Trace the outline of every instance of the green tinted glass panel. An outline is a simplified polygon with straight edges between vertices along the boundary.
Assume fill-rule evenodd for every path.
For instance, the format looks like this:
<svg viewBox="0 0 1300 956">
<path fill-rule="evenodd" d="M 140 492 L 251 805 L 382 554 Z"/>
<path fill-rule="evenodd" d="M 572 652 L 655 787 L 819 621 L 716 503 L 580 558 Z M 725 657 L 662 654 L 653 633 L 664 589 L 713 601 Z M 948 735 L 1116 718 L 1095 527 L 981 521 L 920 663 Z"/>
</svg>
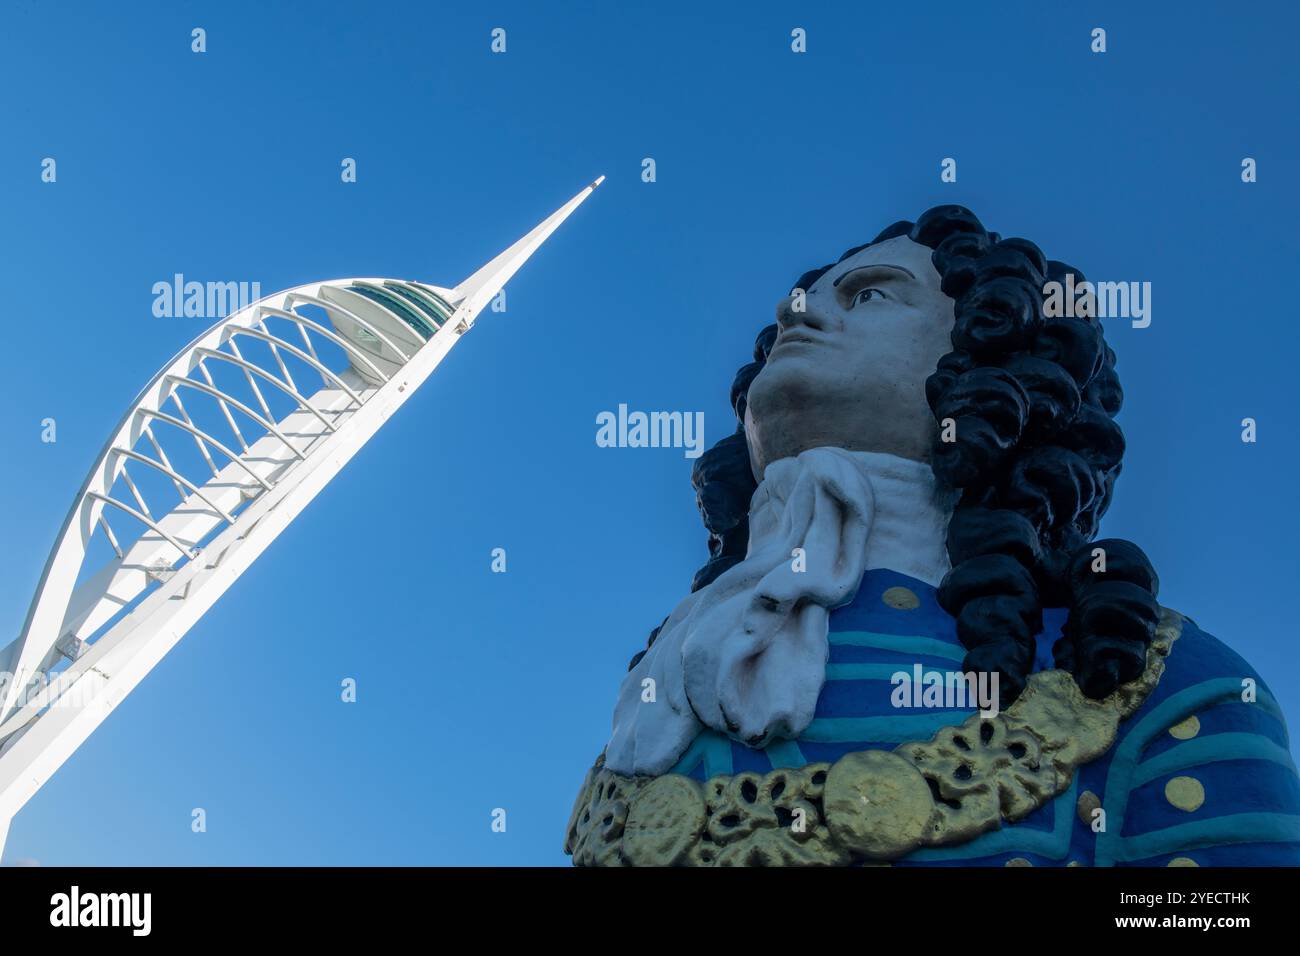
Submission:
<svg viewBox="0 0 1300 956">
<path fill-rule="evenodd" d="M 407 300 L 415 306 L 439 328 L 449 318 L 449 313 L 444 313 L 438 304 L 406 284 L 387 280 L 384 285 L 387 290 L 400 296 Z"/>
<path fill-rule="evenodd" d="M 411 282 L 410 285 L 429 297 L 441 306 L 446 312 L 448 317 L 455 312 L 454 307 L 449 303 L 438 293 L 432 289 L 419 283 Z"/>
<path fill-rule="evenodd" d="M 397 315 L 425 339 L 432 337 L 437 329 L 423 315 L 411 308 L 404 299 L 386 290 L 367 285 L 353 283 L 350 290 L 362 295 L 389 309 Z"/>
</svg>

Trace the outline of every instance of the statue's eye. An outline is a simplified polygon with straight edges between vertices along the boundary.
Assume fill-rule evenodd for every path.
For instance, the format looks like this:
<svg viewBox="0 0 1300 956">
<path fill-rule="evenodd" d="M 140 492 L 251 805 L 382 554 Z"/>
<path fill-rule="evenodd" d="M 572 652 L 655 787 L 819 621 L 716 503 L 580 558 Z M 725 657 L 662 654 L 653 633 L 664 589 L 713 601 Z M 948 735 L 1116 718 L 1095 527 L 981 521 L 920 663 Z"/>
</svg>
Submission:
<svg viewBox="0 0 1300 956">
<path fill-rule="evenodd" d="M 854 296 L 852 304 L 855 306 L 864 303 L 873 299 L 884 299 L 885 297 L 883 293 L 879 288 L 869 287 L 861 290 Z"/>
</svg>

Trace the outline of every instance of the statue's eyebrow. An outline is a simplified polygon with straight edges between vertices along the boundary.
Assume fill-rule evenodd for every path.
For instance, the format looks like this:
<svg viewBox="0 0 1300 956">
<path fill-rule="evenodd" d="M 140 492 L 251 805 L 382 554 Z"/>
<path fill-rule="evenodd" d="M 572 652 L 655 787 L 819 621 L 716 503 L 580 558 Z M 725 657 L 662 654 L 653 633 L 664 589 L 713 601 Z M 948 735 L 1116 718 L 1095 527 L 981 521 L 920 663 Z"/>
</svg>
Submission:
<svg viewBox="0 0 1300 956">
<path fill-rule="evenodd" d="M 893 270 L 904 274 L 915 281 L 916 277 L 910 270 L 900 266 L 880 263 L 865 265 L 849 271 L 838 277 L 832 284 L 833 289 L 838 287 L 841 282 L 849 276 L 865 270 Z"/>
</svg>

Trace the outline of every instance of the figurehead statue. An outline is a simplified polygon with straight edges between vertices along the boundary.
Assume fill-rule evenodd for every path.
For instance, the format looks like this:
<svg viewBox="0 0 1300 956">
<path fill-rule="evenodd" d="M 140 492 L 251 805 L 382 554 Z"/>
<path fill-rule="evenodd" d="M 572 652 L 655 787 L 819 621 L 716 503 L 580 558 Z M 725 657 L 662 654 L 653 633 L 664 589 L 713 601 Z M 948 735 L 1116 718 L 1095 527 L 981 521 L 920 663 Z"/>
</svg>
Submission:
<svg viewBox="0 0 1300 956">
<path fill-rule="evenodd" d="M 564 846 L 579 865 L 1268 865 L 1300 863 L 1300 789 L 1278 704 L 1248 664 L 1188 618 L 1159 605 L 1157 572 L 1135 543 L 1097 537 L 1125 453 L 1116 365 L 1082 274 L 1023 239 L 1002 239 L 961 206 L 940 206 L 799 277 L 731 387 L 738 428 L 697 460 L 692 476 L 711 551 L 684 598 L 634 658 L 618 692 L 609 741 L 578 795 Z M 1062 287 L 1079 299 L 1060 309 Z"/>
</svg>

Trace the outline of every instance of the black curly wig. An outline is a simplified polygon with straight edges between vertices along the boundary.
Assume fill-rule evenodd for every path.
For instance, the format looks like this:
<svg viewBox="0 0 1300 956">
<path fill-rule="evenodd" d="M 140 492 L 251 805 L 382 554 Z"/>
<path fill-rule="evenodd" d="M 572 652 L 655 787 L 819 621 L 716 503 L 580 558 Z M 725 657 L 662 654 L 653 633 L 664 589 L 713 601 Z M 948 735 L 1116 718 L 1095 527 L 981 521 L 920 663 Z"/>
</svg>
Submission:
<svg viewBox="0 0 1300 956">
<path fill-rule="evenodd" d="M 1129 541 L 1094 538 L 1121 468 L 1125 438 L 1114 420 L 1123 400 L 1112 351 L 1096 318 L 1045 315 L 1044 286 L 1073 274 L 1076 291 L 1085 281 L 1079 270 L 1045 257 L 1034 243 L 989 232 L 967 208 L 947 204 L 929 210 L 915 222 L 896 222 L 867 244 L 846 251 L 840 261 L 873 244 L 903 236 L 929 248 L 945 294 L 955 300 L 951 347 L 926 383 L 926 397 L 938 425 L 931 463 L 938 480 L 961 491 L 946 537 L 951 569 L 938 588 L 939 604 L 956 619 L 967 671 L 999 672 L 1003 706 L 1020 696 L 1031 669 L 1044 606 L 1069 608 L 1062 638 L 1053 646 L 1057 666 L 1070 671 L 1085 694 L 1098 699 L 1141 675 L 1159 614 L 1157 575 L 1143 552 Z M 700 589 L 744 558 L 748 542 L 748 509 L 755 487 L 743 425 L 748 390 L 777 338 L 774 324 L 759 332 L 752 362 L 738 371 L 730 392 L 739 427 L 695 461 L 691 478 L 709 538 L 710 559 L 694 576 L 692 591 Z M 801 275 L 794 288 L 807 290 L 831 265 Z"/>
</svg>

